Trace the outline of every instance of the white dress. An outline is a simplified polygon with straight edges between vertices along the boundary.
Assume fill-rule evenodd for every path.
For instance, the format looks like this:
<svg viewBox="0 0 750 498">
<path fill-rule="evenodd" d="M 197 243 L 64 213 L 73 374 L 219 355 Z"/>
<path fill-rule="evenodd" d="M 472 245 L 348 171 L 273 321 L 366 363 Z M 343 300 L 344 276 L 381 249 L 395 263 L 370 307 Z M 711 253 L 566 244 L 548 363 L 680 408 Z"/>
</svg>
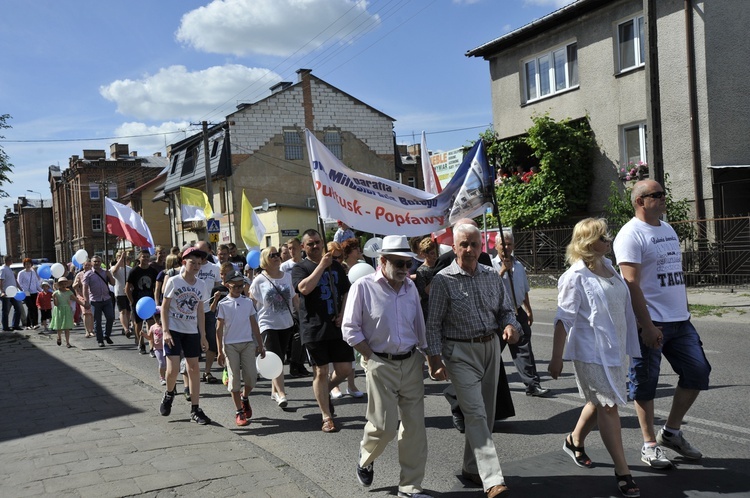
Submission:
<svg viewBox="0 0 750 498">
<path fill-rule="evenodd" d="M 596 275 L 597 279 L 602 288 L 606 298 L 609 312 L 616 329 L 619 345 L 620 366 L 606 367 L 602 365 L 574 360 L 573 364 L 580 395 L 588 401 L 596 405 L 608 406 L 625 405 L 617 400 L 626 400 L 626 384 L 629 368 L 629 359 L 626 354 L 626 328 L 625 307 L 630 305 L 625 284 L 615 276 L 607 278 Z"/>
</svg>

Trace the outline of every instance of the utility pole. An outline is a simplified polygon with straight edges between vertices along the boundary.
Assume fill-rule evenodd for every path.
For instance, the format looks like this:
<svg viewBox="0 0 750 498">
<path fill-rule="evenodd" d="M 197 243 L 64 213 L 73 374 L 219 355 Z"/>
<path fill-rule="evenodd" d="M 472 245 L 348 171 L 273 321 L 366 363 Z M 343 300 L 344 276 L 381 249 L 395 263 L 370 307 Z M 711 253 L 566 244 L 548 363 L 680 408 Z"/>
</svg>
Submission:
<svg viewBox="0 0 750 498">
<path fill-rule="evenodd" d="M 202 120 L 203 147 L 203 151 L 205 170 L 205 185 L 206 183 L 205 191 L 208 197 L 209 203 L 213 211 L 213 195 L 212 188 L 211 169 L 208 144 L 207 122 Z"/>
</svg>

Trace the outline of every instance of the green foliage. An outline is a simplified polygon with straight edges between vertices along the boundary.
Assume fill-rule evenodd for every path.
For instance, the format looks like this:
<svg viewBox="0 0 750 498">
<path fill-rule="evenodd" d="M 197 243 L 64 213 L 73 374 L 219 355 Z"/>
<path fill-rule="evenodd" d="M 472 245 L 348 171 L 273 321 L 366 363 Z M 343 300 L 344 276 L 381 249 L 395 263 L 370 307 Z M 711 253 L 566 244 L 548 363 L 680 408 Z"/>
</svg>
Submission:
<svg viewBox="0 0 750 498">
<path fill-rule="evenodd" d="M 610 185 L 610 193 L 605 211 L 608 222 L 613 235 L 616 235 L 620 228 L 636 214 L 631 202 L 631 193 L 635 182 L 628 184 L 622 192 L 614 180 Z M 664 189 L 666 193 L 666 214 L 667 218 L 677 234 L 681 242 L 694 237 L 696 229 L 692 223 L 674 223 L 689 220 L 690 206 L 688 199 L 675 200 L 671 194 L 671 183 L 669 179 L 669 175 L 665 173 Z"/>
<path fill-rule="evenodd" d="M 555 121 L 547 115 L 532 117 L 533 123 L 526 136 L 500 141 L 491 128 L 479 135 L 485 142 L 488 159 L 497 169 L 498 184 L 496 188 L 498 207 L 503 225 L 519 228 L 527 228 L 563 222 L 573 212 L 586 209 L 592 182 L 592 151 L 597 146 L 587 120 L 573 121 L 569 120 Z M 525 182 L 514 173 L 519 169 L 536 172 Z"/>
<path fill-rule="evenodd" d="M 0 186 L 13 181 L 8 176 L 13 170 L 13 166 L 9 161 L 9 157 L 0 145 Z M 0 115 L 0 129 L 12 128 L 5 122 L 12 117 L 8 114 Z M 0 190 L 0 197 L 8 197 L 8 193 L 1 189 Z M 4 136 L 0 135 L 0 139 L 4 139 Z"/>
</svg>

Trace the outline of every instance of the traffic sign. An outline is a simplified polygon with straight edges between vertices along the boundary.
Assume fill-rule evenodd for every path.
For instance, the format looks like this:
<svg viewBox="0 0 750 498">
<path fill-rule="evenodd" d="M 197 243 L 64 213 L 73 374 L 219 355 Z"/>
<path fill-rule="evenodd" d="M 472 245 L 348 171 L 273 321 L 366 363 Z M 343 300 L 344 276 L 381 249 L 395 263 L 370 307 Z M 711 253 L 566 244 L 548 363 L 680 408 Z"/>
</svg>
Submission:
<svg viewBox="0 0 750 498">
<path fill-rule="evenodd" d="M 217 219 L 211 218 L 206 220 L 207 232 L 211 234 L 218 234 L 220 231 L 220 221 Z M 214 242 L 218 241 L 218 239 Z"/>
<path fill-rule="evenodd" d="M 209 233 L 209 242 L 214 243 L 218 243 L 219 241 L 219 233 Z"/>
</svg>

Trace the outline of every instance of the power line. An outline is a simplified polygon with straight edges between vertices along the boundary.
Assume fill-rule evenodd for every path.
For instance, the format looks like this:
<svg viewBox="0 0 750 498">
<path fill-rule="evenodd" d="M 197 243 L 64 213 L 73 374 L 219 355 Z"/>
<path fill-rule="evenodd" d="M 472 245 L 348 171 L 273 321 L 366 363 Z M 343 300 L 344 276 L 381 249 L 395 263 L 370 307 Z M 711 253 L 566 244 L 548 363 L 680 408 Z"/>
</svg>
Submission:
<svg viewBox="0 0 750 498">
<path fill-rule="evenodd" d="M 184 133 L 190 130 L 184 129 L 172 131 L 147 134 L 135 135 L 106 137 L 86 138 L 58 139 L 28 139 L 18 140 L 0 139 L 0 143 L 44 143 L 67 142 L 96 141 L 128 139 L 133 138 L 140 138 L 156 136 L 163 136 L 180 133 Z"/>
</svg>

